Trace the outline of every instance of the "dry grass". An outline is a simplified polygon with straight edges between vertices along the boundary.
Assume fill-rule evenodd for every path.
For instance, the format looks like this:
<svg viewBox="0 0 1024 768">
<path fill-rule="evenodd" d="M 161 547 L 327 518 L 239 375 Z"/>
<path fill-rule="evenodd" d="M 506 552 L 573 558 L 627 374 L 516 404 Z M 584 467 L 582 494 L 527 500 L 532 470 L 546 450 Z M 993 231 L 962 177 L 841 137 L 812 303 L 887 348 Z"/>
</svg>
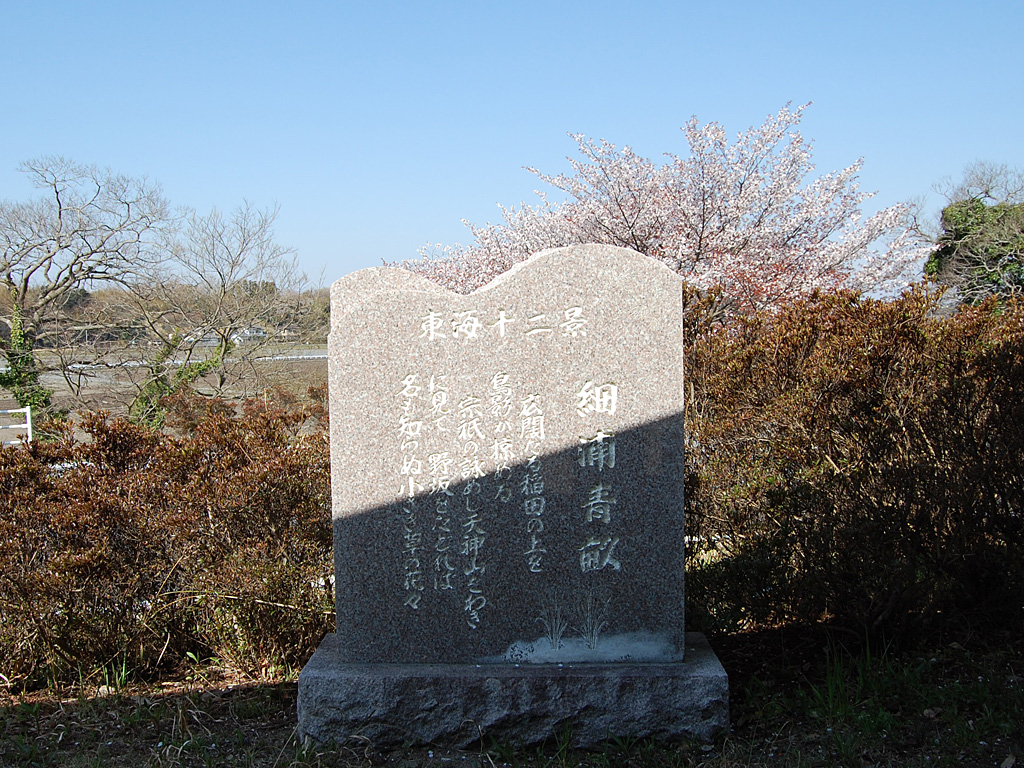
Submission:
<svg viewBox="0 0 1024 768">
<path fill-rule="evenodd" d="M 448 751 L 437 745 L 379 752 L 361 741 L 333 748 L 301 744 L 296 734 L 295 681 L 241 682 L 211 668 L 195 669 L 178 680 L 146 685 L 92 687 L 71 697 L 52 691 L 0 702 L 0 766 L 125 766 L 227 766 L 231 767 L 338 766 L 469 766 L 492 767 L 633 766 L 637 768 L 735 768 L 739 766 L 1012 766 L 1023 759 L 1022 746 L 1024 660 L 1019 642 L 970 649 L 956 642 L 930 654 L 896 660 L 862 651 L 853 657 L 828 651 L 823 634 L 776 631 L 748 637 L 722 638 L 719 647 L 732 680 L 732 733 L 713 744 L 685 743 L 670 745 L 616 738 L 597 751 L 570 751 L 561 740 L 523 750 L 492 742 L 468 751 Z"/>
</svg>

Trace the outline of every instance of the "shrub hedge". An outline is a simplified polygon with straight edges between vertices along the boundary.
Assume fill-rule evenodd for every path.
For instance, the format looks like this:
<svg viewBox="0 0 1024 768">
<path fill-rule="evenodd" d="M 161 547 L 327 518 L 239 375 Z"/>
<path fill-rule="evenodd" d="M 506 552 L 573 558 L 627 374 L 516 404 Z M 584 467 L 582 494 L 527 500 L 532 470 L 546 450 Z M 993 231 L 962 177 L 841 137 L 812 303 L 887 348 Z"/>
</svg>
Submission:
<svg viewBox="0 0 1024 768">
<path fill-rule="evenodd" d="M 853 633 L 908 644 L 944 631 L 1024 630 L 1024 535 L 1024 305 L 989 303 L 940 317 L 937 295 L 918 288 L 894 301 L 878 301 L 847 293 L 814 296 L 752 317 L 730 319 L 717 295 L 687 295 L 686 356 L 688 595 L 692 625 L 708 631 L 736 631 L 794 622 L 825 623 Z M 85 419 L 86 442 L 64 431 L 50 442 L 0 450 L 0 681 L 14 687 L 80 680 L 114 667 L 148 675 L 193 659 L 213 656 L 248 674 L 263 675 L 303 664 L 333 622 L 327 419 L 322 388 L 301 403 L 281 393 L 235 407 L 183 393 L 168 399 L 167 427 L 160 433 L 100 414 Z"/>
<path fill-rule="evenodd" d="M 938 295 L 918 287 L 894 301 L 878 301 L 847 293 L 817 296 L 729 324 L 713 322 L 714 299 L 691 303 L 687 346 L 688 524 L 695 539 L 690 558 L 689 596 L 696 620 L 709 628 L 729 629 L 792 622 L 828 622 L 864 637 L 906 642 L 943 630 L 1021 629 L 1024 620 L 1024 305 L 989 303 L 944 318 L 938 312 Z"/>
<path fill-rule="evenodd" d="M 113 668 L 148 673 L 194 658 L 217 657 L 254 676 L 304 662 L 332 623 L 333 603 L 326 416 L 321 391 L 313 401 L 301 404 L 279 398 L 247 402 L 238 414 L 221 402 L 182 395 L 169 405 L 175 433 L 161 433 L 102 415 L 90 415 L 82 425 L 90 440 L 74 441 L 68 428 L 56 441 L 0 451 L 0 673 L 14 686 L 73 681 Z"/>
</svg>

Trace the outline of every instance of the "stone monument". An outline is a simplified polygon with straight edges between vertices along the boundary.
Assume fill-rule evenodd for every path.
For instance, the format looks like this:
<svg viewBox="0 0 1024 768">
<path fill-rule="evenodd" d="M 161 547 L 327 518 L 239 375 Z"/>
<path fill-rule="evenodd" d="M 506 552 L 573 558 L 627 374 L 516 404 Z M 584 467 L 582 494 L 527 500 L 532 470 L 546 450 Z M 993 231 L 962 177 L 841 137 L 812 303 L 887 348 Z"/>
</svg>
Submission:
<svg viewBox="0 0 1024 768">
<path fill-rule="evenodd" d="M 682 279 L 660 263 L 627 249 L 589 245 L 543 251 L 469 295 L 454 294 L 413 273 L 391 268 L 362 269 L 332 285 L 329 382 L 337 632 L 327 636 L 299 677 L 300 732 L 324 743 L 359 735 L 376 743 L 429 742 L 464 746 L 484 736 L 524 745 L 569 730 L 575 745 L 588 746 L 612 736 L 708 738 L 728 724 L 727 676 L 702 636 L 684 631 Z"/>
</svg>

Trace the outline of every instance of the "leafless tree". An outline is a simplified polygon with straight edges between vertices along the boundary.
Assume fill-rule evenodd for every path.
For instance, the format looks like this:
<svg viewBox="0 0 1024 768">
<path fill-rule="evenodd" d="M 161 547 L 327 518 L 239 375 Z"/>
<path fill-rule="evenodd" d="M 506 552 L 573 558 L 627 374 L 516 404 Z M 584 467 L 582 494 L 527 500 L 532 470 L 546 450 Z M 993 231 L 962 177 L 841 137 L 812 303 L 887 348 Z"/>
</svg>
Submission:
<svg viewBox="0 0 1024 768">
<path fill-rule="evenodd" d="M 258 359 L 283 350 L 297 338 L 293 325 L 300 315 L 305 277 L 298 269 L 294 253 L 276 242 L 273 229 L 278 210 L 262 210 L 245 203 L 228 216 L 217 209 L 207 214 L 189 213 L 177 231 L 168 232 L 160 259 L 148 264 L 127 281 L 123 298 L 128 307 L 116 308 L 123 315 L 133 316 L 159 351 L 145 356 L 145 362 L 138 366 L 136 410 L 155 407 L 158 396 L 174 390 L 178 385 L 202 379 L 211 394 L 223 394 L 228 385 L 239 395 L 265 384 L 266 365 L 256 366 Z"/>
<path fill-rule="evenodd" d="M 1004 164 L 985 161 L 976 161 L 965 168 L 962 178 L 956 181 L 946 177 L 935 185 L 935 189 L 946 199 L 947 205 L 968 200 L 980 200 L 987 203 L 1002 203 L 1015 204 L 1024 203 L 1024 172 Z"/>
<path fill-rule="evenodd" d="M 59 372 L 71 393 L 84 405 L 88 390 L 112 393 L 129 378 L 135 389 L 104 405 L 124 405 L 124 396 L 155 408 L 160 396 L 187 382 L 202 382 L 205 392 L 221 394 L 229 385 L 234 394 L 247 394 L 267 384 L 268 365 L 257 358 L 280 354 L 294 341 L 327 334 L 322 291 L 308 291 L 292 250 L 276 243 L 273 228 L 278 211 L 245 203 L 231 213 L 182 211 L 172 214 L 157 185 L 53 156 L 24 163 L 22 169 L 44 193 L 30 202 L 0 202 L 0 282 L 0 348 L 8 366 L 0 366 L 0 385 L 41 406 L 49 403 L 49 393 L 39 376 Z"/>
<path fill-rule="evenodd" d="M 47 320 L 75 290 L 99 281 L 123 281 L 151 258 L 155 237 L 172 217 L 158 185 L 91 166 L 77 164 L 61 157 L 45 157 L 22 164 L 21 169 L 44 194 L 31 202 L 0 201 L 0 277 L 6 288 L 3 320 L 9 329 L 16 311 L 26 332 L 37 339 Z"/>
<path fill-rule="evenodd" d="M 48 326 L 84 286 L 105 282 L 120 282 L 151 257 L 150 249 L 162 227 L 170 221 L 169 208 L 157 185 L 92 166 L 80 165 L 61 157 L 45 157 L 23 163 L 20 168 L 43 193 L 29 202 L 0 201 L 0 280 L 6 289 L 0 292 L 0 349 L 6 365 L 0 376 L 0 385 L 11 390 L 22 405 L 48 406 L 50 392 L 38 381 L 41 371 L 33 349 L 55 330 Z"/>
</svg>

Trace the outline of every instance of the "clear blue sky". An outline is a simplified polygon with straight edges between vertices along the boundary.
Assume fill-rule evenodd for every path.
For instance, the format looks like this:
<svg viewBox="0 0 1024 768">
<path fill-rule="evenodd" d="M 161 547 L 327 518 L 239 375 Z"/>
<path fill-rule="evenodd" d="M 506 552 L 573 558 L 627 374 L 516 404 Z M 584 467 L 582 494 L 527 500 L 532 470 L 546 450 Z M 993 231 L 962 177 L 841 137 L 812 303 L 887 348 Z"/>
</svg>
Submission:
<svg viewBox="0 0 1024 768">
<path fill-rule="evenodd" d="M 821 174 L 865 158 L 861 188 L 877 192 L 876 206 L 929 194 L 933 183 L 980 158 L 1024 168 L 1024 84 L 1020 51 L 1024 6 L 1020 1 L 814 2 L 556 2 L 302 2 L 49 2 L 0 0 L 0 66 L 5 101 L 0 144 L 0 198 L 26 199 L 35 193 L 15 167 L 25 159 L 52 153 L 158 180 L 174 204 L 229 209 L 246 199 L 260 206 L 280 205 L 277 240 L 296 249 L 305 272 L 330 282 L 355 269 L 413 256 L 423 243 L 468 241 L 461 218 L 481 223 L 500 218 L 496 205 L 532 201 L 537 181 L 523 166 L 561 173 L 575 146 L 566 133 L 581 132 L 655 157 L 687 148 L 679 129 L 691 115 L 721 123 L 733 136 L 786 105 L 812 102 L 800 130 L 815 142 L 815 161 Z"/>
</svg>

